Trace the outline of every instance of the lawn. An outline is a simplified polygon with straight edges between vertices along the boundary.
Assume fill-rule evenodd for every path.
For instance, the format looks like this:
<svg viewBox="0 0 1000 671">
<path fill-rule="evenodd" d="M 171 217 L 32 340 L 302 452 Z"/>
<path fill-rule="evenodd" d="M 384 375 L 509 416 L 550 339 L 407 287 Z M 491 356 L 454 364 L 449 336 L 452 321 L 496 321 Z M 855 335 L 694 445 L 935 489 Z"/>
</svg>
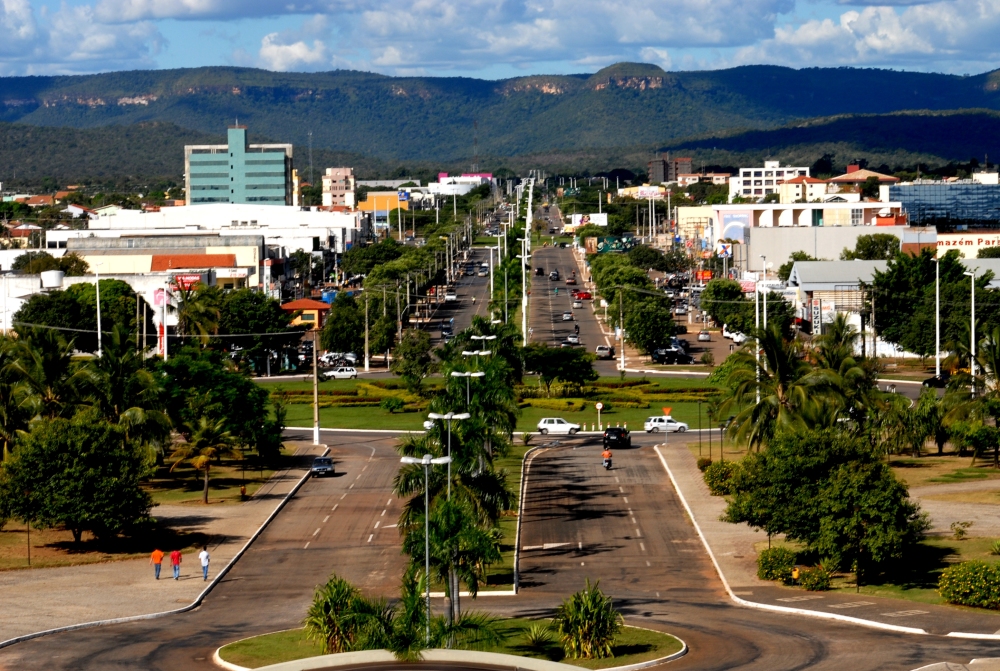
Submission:
<svg viewBox="0 0 1000 671">
<path fill-rule="evenodd" d="M 247 496 L 252 496 L 276 471 L 291 465 L 296 461 L 288 448 L 283 448 L 280 460 L 275 464 L 265 465 L 261 468 L 252 453 L 248 453 L 246 461 L 235 459 L 224 459 L 211 467 L 209 482 L 209 504 L 233 504 L 242 502 L 240 486 L 245 484 Z M 158 467 L 152 477 L 141 486 L 151 495 L 155 504 L 202 504 L 203 472 L 183 463 L 171 471 L 172 463 L 168 459 L 164 465 Z"/>
<path fill-rule="evenodd" d="M 871 584 L 862 584 L 860 594 L 902 599 L 929 604 L 948 605 L 937 592 L 937 585 L 941 572 L 947 567 L 964 561 L 979 560 L 991 563 L 1000 562 L 1000 556 L 991 554 L 992 538 L 969 537 L 961 541 L 950 538 L 926 538 L 910 550 L 904 562 L 877 579 L 869 579 Z M 833 581 L 834 591 L 856 593 L 856 588 L 853 574 L 837 574 Z M 796 544 L 773 540 L 771 545 L 788 547 L 794 551 L 801 547 Z M 755 550 L 759 552 L 767 547 L 767 541 L 755 542 Z"/>
<path fill-rule="evenodd" d="M 589 669 L 599 669 L 632 664 L 656 659 L 671 655 L 681 650 L 682 644 L 678 639 L 668 634 L 632 627 L 623 628 L 613 648 L 614 657 L 596 660 L 566 659 L 555 632 L 551 632 L 548 644 L 529 646 L 525 639 L 525 633 L 532 624 L 550 625 L 550 620 L 538 620 L 512 619 L 505 622 L 508 638 L 505 644 L 493 647 L 477 648 L 484 651 L 551 660 Z M 219 654 L 224 661 L 250 668 L 310 657 L 322 654 L 322 649 L 315 643 L 307 639 L 303 628 L 259 636 L 232 643 L 222 648 Z"/>
<path fill-rule="evenodd" d="M 954 452 L 940 456 L 924 456 L 919 458 L 905 457 L 894 457 L 889 461 L 894 473 L 910 487 L 953 483 L 1000 478 L 1000 470 L 994 469 L 991 459 L 978 459 L 975 465 L 971 465 L 971 456 L 960 456 Z"/>
</svg>

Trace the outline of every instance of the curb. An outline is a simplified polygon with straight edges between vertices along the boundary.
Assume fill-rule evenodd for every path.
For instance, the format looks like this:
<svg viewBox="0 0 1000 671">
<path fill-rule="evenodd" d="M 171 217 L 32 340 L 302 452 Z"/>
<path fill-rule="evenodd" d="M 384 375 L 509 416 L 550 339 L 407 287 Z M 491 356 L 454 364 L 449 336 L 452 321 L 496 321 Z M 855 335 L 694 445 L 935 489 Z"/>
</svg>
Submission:
<svg viewBox="0 0 1000 671">
<path fill-rule="evenodd" d="M 900 633 L 923 635 L 930 635 L 923 629 L 892 625 L 864 619 L 819 611 L 815 611 L 783 606 L 778 606 L 748 601 L 739 597 L 734 594 L 686 499 L 678 485 L 675 478 L 662 453 L 659 445 L 654 448 L 665 470 L 715 569 L 728 595 L 733 602 L 739 605 L 760 610 L 789 614 L 802 615 L 815 618 L 832 620 Z M 990 636 L 1000 641 L 1000 636 Z M 963 637 L 979 637 L 971 634 Z"/>
<path fill-rule="evenodd" d="M 192 602 L 186 606 L 174 610 L 74 624 L 27 634 L 0 642 L 0 649 L 14 645 L 18 643 L 53 634 L 137 621 L 156 619 L 172 615 L 188 612 L 200 606 L 204 599 L 217 584 L 221 581 L 295 494 L 310 477 L 308 470 L 275 508 L 261 525 L 216 576 Z M 323 446 L 325 448 L 321 456 L 325 456 L 329 451 L 329 447 Z"/>
<path fill-rule="evenodd" d="M 528 449 L 525 453 L 522 461 L 522 465 L 519 492 L 519 503 L 515 537 L 515 545 L 513 581 L 513 592 L 516 596 L 519 590 L 519 581 L 520 577 L 519 568 L 519 564 L 521 549 L 520 539 L 522 524 L 524 501 L 524 496 L 526 489 L 526 481 L 529 468 L 529 455 L 533 455 L 534 452 L 541 449 L 546 446 L 539 445 Z"/>
<path fill-rule="evenodd" d="M 326 428 L 320 427 L 320 431 L 344 433 L 364 433 L 393 434 L 424 433 L 423 429 L 418 430 L 414 429 L 409 430 L 403 429 L 391 430 L 369 429 L 354 429 Z M 315 427 L 302 427 L 286 426 L 284 430 L 307 431 L 312 432 Z"/>
</svg>

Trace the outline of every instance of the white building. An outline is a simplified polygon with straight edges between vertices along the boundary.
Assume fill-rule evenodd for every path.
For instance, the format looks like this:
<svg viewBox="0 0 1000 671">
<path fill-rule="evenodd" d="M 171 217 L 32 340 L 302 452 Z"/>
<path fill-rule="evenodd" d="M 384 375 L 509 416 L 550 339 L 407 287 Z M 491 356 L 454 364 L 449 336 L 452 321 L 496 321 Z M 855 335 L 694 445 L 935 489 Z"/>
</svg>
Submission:
<svg viewBox="0 0 1000 671">
<path fill-rule="evenodd" d="M 779 161 L 765 161 L 763 168 L 741 168 L 738 176 L 729 177 L 729 202 L 737 197 L 759 199 L 771 194 L 778 193 L 778 186 L 784 181 L 803 176 L 810 177 L 810 169 L 806 167 L 799 167 L 781 166 Z"/>
<path fill-rule="evenodd" d="M 464 174 L 460 176 L 449 176 L 445 173 L 441 173 L 437 182 L 432 182 L 428 184 L 428 189 L 431 194 L 446 196 L 452 196 L 465 195 L 483 184 L 487 184 L 491 183 L 492 179 L 491 175 L 481 174 Z"/>
<path fill-rule="evenodd" d="M 357 203 L 355 194 L 356 185 L 353 168 L 345 167 L 343 168 L 326 168 L 322 178 L 322 203 L 323 207 L 344 206 L 353 209 Z"/>
<path fill-rule="evenodd" d="M 283 257 L 297 250 L 308 252 L 326 250 L 342 253 L 355 244 L 370 237 L 369 217 L 361 212 L 338 212 L 278 206 L 234 204 L 208 204 L 195 207 L 162 208 L 158 213 L 116 208 L 98 210 L 98 218 L 89 220 L 86 230 L 51 230 L 46 232 L 46 247 L 50 250 L 64 249 L 68 239 L 90 237 L 175 236 L 179 234 L 216 233 L 223 236 L 255 234 L 263 236 L 267 247 L 277 249 L 277 256 Z"/>
</svg>

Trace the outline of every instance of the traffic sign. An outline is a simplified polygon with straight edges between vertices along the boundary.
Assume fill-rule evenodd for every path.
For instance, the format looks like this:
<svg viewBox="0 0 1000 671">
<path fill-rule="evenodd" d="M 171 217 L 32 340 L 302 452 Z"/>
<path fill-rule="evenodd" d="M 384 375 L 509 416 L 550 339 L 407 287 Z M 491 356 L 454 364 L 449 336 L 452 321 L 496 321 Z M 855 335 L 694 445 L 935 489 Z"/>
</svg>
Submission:
<svg viewBox="0 0 1000 671">
<path fill-rule="evenodd" d="M 596 410 L 601 411 L 604 407 L 603 403 L 599 402 L 598 401 L 595 405 Z"/>
</svg>

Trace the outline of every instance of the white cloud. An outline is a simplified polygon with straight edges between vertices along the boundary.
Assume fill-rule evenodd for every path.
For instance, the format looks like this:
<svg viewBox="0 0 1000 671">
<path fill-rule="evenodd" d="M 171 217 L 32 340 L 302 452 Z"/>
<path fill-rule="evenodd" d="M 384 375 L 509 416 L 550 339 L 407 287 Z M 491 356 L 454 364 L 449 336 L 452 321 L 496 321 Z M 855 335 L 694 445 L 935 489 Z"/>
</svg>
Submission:
<svg viewBox="0 0 1000 671">
<path fill-rule="evenodd" d="M 324 13 L 338 11 L 351 11 L 354 0 L 323 0 L 296 2 L 277 0 L 98 0 L 96 7 L 97 15 L 105 22 L 126 22 L 150 19 L 224 19 L 241 19 L 285 15 Z"/>
<path fill-rule="evenodd" d="M 890 7 L 872 7 L 844 12 L 837 22 L 829 19 L 776 28 L 772 38 L 738 51 L 733 61 L 743 63 L 778 63 L 796 66 L 819 65 L 842 65 L 917 66 L 938 63 L 980 63 L 993 68 L 1000 53 L 1000 0 L 949 0 L 911 6 L 901 10 Z"/>
<path fill-rule="evenodd" d="M 0 55 L 17 54 L 23 51 L 24 45 L 35 39 L 37 32 L 37 26 L 28 0 L 1 0 L 0 5 L 0 32 L 4 36 L 0 41 Z"/>
<path fill-rule="evenodd" d="M 644 47 L 640 52 L 640 56 L 644 62 L 652 63 L 657 65 L 666 70 L 672 68 L 672 59 L 666 49 L 651 47 Z"/>
<path fill-rule="evenodd" d="M 299 30 L 270 33 L 263 38 L 258 55 L 260 66 L 266 69 L 279 71 L 325 69 L 329 67 L 331 58 L 328 47 L 321 39 L 328 36 L 330 31 L 326 17 L 321 14 L 304 22 Z M 307 42 L 307 38 L 313 38 L 311 47 Z"/>
</svg>

